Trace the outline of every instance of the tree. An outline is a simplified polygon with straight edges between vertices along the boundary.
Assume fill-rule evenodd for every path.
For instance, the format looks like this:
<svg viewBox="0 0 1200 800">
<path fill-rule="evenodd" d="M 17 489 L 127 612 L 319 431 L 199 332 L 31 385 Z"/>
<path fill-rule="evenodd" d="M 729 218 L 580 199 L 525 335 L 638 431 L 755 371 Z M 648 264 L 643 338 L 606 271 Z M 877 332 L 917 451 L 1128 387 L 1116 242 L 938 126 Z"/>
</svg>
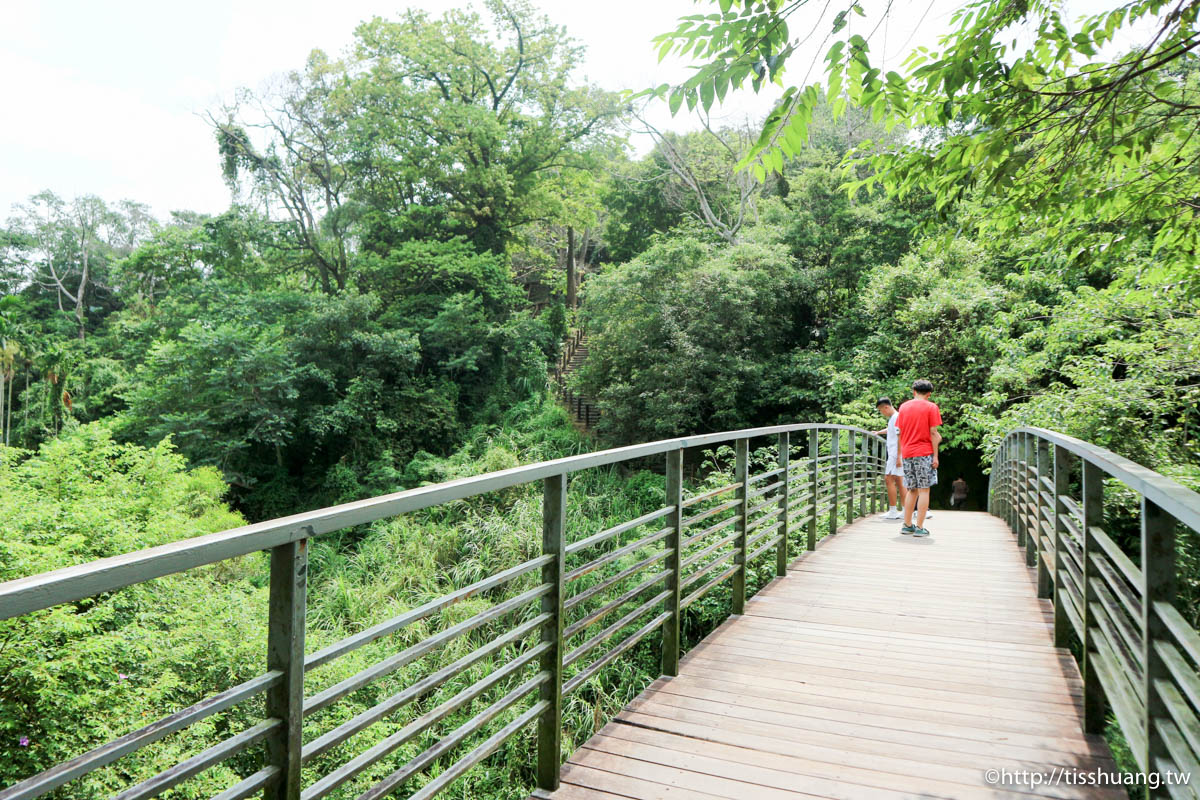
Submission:
<svg viewBox="0 0 1200 800">
<path fill-rule="evenodd" d="M 788 86 L 744 163 L 755 160 L 755 172 L 777 171 L 804 147 L 814 110 L 826 94 L 839 109 L 848 102 L 869 109 L 874 119 L 934 130 L 921 141 L 865 154 L 872 173 L 862 180 L 882 183 L 897 194 L 928 186 L 943 209 L 976 188 L 996 196 L 988 223 L 993 236 L 1041 227 L 1067 245 L 1070 258 L 1088 260 L 1100 249 L 1136 249 L 1148 239 L 1165 264 L 1186 280 L 1200 242 L 1200 227 L 1193 223 L 1200 195 L 1200 145 L 1193 136 L 1200 107 L 1194 54 L 1200 43 L 1195 27 L 1200 4 L 1192 0 L 1134 0 L 1068 26 L 1056 4 L 977 0 L 958 11 L 938 51 L 917 50 L 905 63 L 905 71 L 884 73 L 872 60 L 870 39 L 851 23 L 867 13 L 857 0 L 835 10 L 829 28 L 833 42 L 824 56 L 825 79 Z M 749 82 L 756 91 L 769 82 L 785 84 L 785 69 L 802 44 L 789 33 L 787 18 L 805 5 L 804 0 L 714 0 L 721 13 L 685 17 L 675 31 L 659 36 L 660 53 L 690 53 L 705 62 L 684 84 L 658 86 L 653 93 L 668 98 L 672 109 L 708 107 Z M 1152 41 L 1111 58 L 1100 55 L 1124 27 L 1149 19 L 1157 25 Z M 1035 33 L 1027 43 L 1005 43 L 1016 25 Z M 879 31 L 881 20 L 867 20 L 868 30 Z"/>
<path fill-rule="evenodd" d="M 10 444 L 13 386 L 18 360 L 23 354 L 17 339 L 18 329 L 16 324 L 6 312 L 16 298 L 9 296 L 0 298 L 0 441 L 6 446 Z"/>
<path fill-rule="evenodd" d="M 805 275 L 769 230 L 757 230 L 735 246 L 680 235 L 663 239 L 638 258 L 592 277 L 584 310 L 589 332 L 589 354 L 578 379 L 582 390 L 599 401 L 605 412 L 600 424 L 602 432 L 622 443 L 702 431 L 734 429 L 772 421 L 783 411 L 800 412 L 801 403 L 776 404 L 776 385 L 797 377 L 787 366 L 788 353 L 803 345 L 807 331 L 797 322 L 806 289 Z"/>
<path fill-rule="evenodd" d="M 755 210 L 755 201 L 762 188 L 762 182 L 749 172 L 736 168 L 754 140 L 750 128 L 730 127 L 714 129 L 706 115 L 702 115 L 704 131 L 682 135 L 661 131 L 643 119 L 639 120 L 644 131 L 654 139 L 656 159 L 666 167 L 659 184 L 664 197 L 671 206 L 712 230 L 726 242 L 736 245 L 741 230 Z"/>
<path fill-rule="evenodd" d="M 608 213 L 603 232 L 605 254 L 610 261 L 617 263 L 629 261 L 649 248 L 655 235 L 672 229 L 684 223 L 683 213 L 676 207 L 668 203 L 660 187 L 666 168 L 658 154 L 653 151 L 644 158 L 634 161 L 624 158 L 614 159 L 610 164 L 611 177 L 603 191 L 603 204 Z"/>
<path fill-rule="evenodd" d="M 477 247 L 500 252 L 524 225 L 558 218 L 563 199 L 555 175 L 571 169 L 590 169 L 586 153 L 604 142 L 620 109 L 616 96 L 590 86 L 572 86 L 582 51 L 566 33 L 523 1 L 487 0 L 490 26 L 474 10 L 451 10 L 437 20 L 422 12 L 409 11 L 401 21 L 371 20 L 356 32 L 355 60 L 357 71 L 354 89 L 362 112 L 355 120 L 357 146 L 367 174 L 362 193 L 370 207 L 406 219 L 421 207 L 444 208 L 454 231 L 468 236 Z"/>
<path fill-rule="evenodd" d="M 293 268 L 315 274 L 323 291 L 328 294 L 344 290 L 350 275 L 352 246 L 350 230 L 354 219 L 349 198 L 352 176 L 347 164 L 350 154 L 342 131 L 347 123 L 345 89 L 348 80 L 345 65 L 329 59 L 317 49 L 309 57 L 304 70 L 291 72 L 274 91 L 260 98 L 247 90 L 239 92 L 238 103 L 223 110 L 223 120 L 210 115 L 224 163 L 225 178 L 232 189 L 237 190 L 239 173 L 246 172 L 252 179 L 252 191 L 258 195 L 268 210 L 283 208 L 291 236 L 285 240 L 293 255 Z M 262 132 L 267 142 L 265 149 L 256 146 L 249 131 Z M 250 106 L 252 121 L 239 121 L 243 106 Z"/>
<path fill-rule="evenodd" d="M 88 291 L 94 279 L 93 271 L 95 267 L 94 260 L 100 256 L 99 252 L 104 243 L 101 238 L 101 229 L 111 218 L 107 208 L 100 198 L 88 195 L 74 200 L 62 221 L 69 235 L 73 236 L 77 277 L 73 290 L 66 284 L 71 281 L 71 274 L 67 272 L 60 276 L 55 269 L 55 258 L 48 258 L 46 263 L 59 294 L 74 303 L 74 313 L 78 324 L 79 338 L 84 340 L 86 327 L 85 311 Z"/>
</svg>

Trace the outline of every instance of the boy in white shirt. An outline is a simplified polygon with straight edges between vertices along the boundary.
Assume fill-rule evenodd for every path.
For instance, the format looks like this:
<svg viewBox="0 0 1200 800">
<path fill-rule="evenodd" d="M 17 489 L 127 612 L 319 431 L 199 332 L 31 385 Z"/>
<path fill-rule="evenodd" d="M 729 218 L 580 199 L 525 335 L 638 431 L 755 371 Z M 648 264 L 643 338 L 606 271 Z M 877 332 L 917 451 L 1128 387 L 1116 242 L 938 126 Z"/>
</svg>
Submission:
<svg viewBox="0 0 1200 800">
<path fill-rule="evenodd" d="M 887 454 L 885 474 L 885 481 L 888 497 L 889 508 L 883 515 L 884 520 L 897 520 L 903 518 L 898 506 L 898 498 L 901 492 L 903 471 L 896 463 L 899 444 L 899 432 L 896 426 L 898 416 L 890 398 L 882 396 L 877 403 L 877 409 L 887 421 L 886 428 L 872 433 L 881 436 L 886 435 L 886 444 Z"/>
</svg>

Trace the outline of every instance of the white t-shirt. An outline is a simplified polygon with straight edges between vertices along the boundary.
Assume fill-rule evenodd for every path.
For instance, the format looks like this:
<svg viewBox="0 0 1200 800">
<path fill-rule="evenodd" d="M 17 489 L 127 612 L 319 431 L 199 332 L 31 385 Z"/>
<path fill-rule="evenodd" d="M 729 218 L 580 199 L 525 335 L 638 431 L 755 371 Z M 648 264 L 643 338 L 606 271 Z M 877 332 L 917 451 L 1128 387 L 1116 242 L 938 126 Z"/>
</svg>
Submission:
<svg viewBox="0 0 1200 800">
<path fill-rule="evenodd" d="M 885 470 L 885 474 L 902 474 L 902 471 L 896 468 L 895 465 L 899 447 L 899 430 L 897 425 L 899 416 L 898 412 L 894 412 L 887 420 L 886 431 L 887 462 Z"/>
</svg>

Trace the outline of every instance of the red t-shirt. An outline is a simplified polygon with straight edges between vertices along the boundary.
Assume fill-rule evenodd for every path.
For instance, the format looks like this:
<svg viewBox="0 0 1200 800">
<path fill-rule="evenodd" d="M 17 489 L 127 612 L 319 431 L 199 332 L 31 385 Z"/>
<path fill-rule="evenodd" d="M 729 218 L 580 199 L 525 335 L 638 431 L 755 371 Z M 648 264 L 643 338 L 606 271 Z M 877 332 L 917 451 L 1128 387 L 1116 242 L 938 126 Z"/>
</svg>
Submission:
<svg viewBox="0 0 1200 800">
<path fill-rule="evenodd" d="M 930 429 L 942 424 L 939 407 L 934 403 L 923 399 L 915 398 L 903 403 L 899 408 L 897 426 L 900 431 L 901 458 L 909 458 L 934 455 Z"/>
</svg>

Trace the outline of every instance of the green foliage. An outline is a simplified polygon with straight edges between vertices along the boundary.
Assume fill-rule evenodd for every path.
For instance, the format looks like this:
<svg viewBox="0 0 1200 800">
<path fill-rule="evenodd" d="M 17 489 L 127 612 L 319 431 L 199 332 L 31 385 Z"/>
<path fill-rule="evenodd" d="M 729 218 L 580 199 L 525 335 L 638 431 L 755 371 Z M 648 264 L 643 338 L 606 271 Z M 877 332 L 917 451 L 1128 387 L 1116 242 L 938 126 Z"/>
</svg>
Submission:
<svg viewBox="0 0 1200 800">
<path fill-rule="evenodd" d="M 1135 0 L 1068 23 L 1059 4 L 975 0 L 956 11 L 936 51 L 921 47 L 909 55 L 900 71 L 884 71 L 872 54 L 871 39 L 893 9 L 889 5 L 879 18 L 856 24 L 855 17 L 868 15 L 858 0 L 850 0 L 834 10 L 828 30 L 823 77 L 788 86 L 764 124 L 759 140 L 744 160 L 761 177 L 803 152 L 822 98 L 829 97 L 836 116 L 849 105 L 860 107 L 876 121 L 927 131 L 922 141 L 896 140 L 880 150 L 868 148 L 860 153 L 871 172 L 851 187 L 880 182 L 899 195 L 924 187 L 934 193 L 939 208 L 947 208 L 977 191 L 998 197 L 985 222 L 990 237 L 1034 230 L 1049 232 L 1069 260 L 1090 263 L 1100 249 L 1136 251 L 1148 242 L 1177 276 L 1188 280 L 1198 243 L 1194 220 L 1198 175 L 1194 117 L 1196 106 L 1196 3 L 1173 6 L 1163 0 Z M 675 30 L 658 36 L 660 58 L 674 52 L 701 62 L 690 78 L 676 86 L 664 84 L 646 93 L 666 98 L 672 111 L 711 107 L 748 82 L 756 92 L 768 82 L 786 86 L 785 70 L 802 40 L 790 33 L 787 19 L 805 4 L 802 0 L 710 0 L 720 12 L 683 17 Z M 1110 57 L 1120 30 L 1148 21 L 1158 29 L 1149 43 Z"/>
<path fill-rule="evenodd" d="M 213 124 L 230 183 L 249 177 L 249 189 L 277 204 L 291 244 L 302 257 L 295 266 L 318 281 L 326 293 L 343 292 L 360 269 L 360 252 L 385 252 L 406 240 L 466 236 L 476 249 L 502 253 L 526 226 L 546 220 L 572 219 L 573 173 L 595 169 L 593 151 L 609 146 L 609 130 L 620 111 L 616 96 L 576 81 L 582 51 L 567 34 L 524 2 L 488 1 L 485 16 L 470 8 L 450 10 L 438 19 L 422 11 L 409 11 L 396 20 L 377 17 L 358 26 L 352 47 L 340 60 L 317 51 L 270 97 L 247 92 Z"/>
<path fill-rule="evenodd" d="M 659 178 L 667 168 L 657 153 L 637 161 L 622 160 L 613 165 L 619 176 L 609 184 L 603 199 L 605 207 L 610 213 L 605 225 L 605 237 L 608 247 L 607 254 L 613 263 L 622 263 L 631 260 L 649 248 L 655 235 L 674 228 L 683 223 L 683 210 L 670 206 L 660 189 L 661 183 Z"/>
<path fill-rule="evenodd" d="M 262 672 L 266 624 L 266 558 L 257 555 L 151 582 L 0 625 L 0 675 L 0 779 L 8 784 Z M 238 525 L 241 519 L 219 501 L 225 487 L 212 468 L 189 469 L 168 442 L 149 449 L 115 442 L 107 425 L 80 426 L 33 453 L 0 449 L 1 580 Z M 496 572 L 540 555 L 541 486 L 537 483 L 380 522 L 363 531 L 314 539 L 310 547 L 307 643 L 310 652 Z M 495 425 L 476 426 L 462 449 L 443 459 L 426 454 L 411 467 L 413 481 L 449 479 L 580 452 L 588 447 L 557 403 L 543 398 L 515 406 Z M 249 701 L 194 725 L 61 790 L 64 798 L 94 797 L 145 779 L 262 718 L 262 703 Z M 597 468 L 573 476 L 568 497 L 568 529 L 573 539 L 634 518 L 661 505 L 663 478 L 647 472 Z M 536 615 L 535 604 L 464 635 L 357 691 L 305 720 L 309 737 L 327 732 Z M 657 640 L 651 637 L 585 683 L 564 705 L 564 749 L 575 749 L 658 674 Z M 537 585 L 537 572 L 458 604 L 310 672 L 305 693 L 311 696 L 419 641 Z M 306 783 L 323 775 L 499 669 L 525 649 L 518 644 L 500 649 L 306 765 Z M 454 785 L 450 797 L 524 798 L 532 781 L 533 749 L 529 731 L 509 741 L 495 758 Z M 338 797 L 354 796 L 527 679 L 530 672 L 502 681 L 337 792 Z M 172 796 L 207 798 L 260 768 L 260 747 L 187 781 Z M 727 613 L 728 606 L 708 600 L 688 615 L 688 630 L 700 637 Z M 581 579 L 572 589 L 579 592 L 647 557 L 640 549 Z M 509 714 L 447 756 L 453 760 L 510 718 Z M 579 606 L 576 615 L 591 613 L 622 585 Z M 413 781 L 419 784 L 451 762 L 447 759 Z M 568 646 L 578 646 L 593 631 L 577 633 Z M 626 543 L 616 539 L 604 545 L 601 554 Z M 644 621 L 622 629 L 625 636 Z"/>
<path fill-rule="evenodd" d="M 0 779 L 5 785 L 125 731 L 127 726 L 195 697 L 195 687 L 230 683 L 253 674 L 261 662 L 263 636 L 248 624 L 262 608 L 263 594 L 247 579 L 264 568 L 260 557 L 251 557 L 0 623 L 0 747 Z M 212 468 L 187 469 L 183 458 L 165 442 L 149 449 L 116 443 L 108 425 L 86 425 L 44 445 L 36 454 L 0 447 L 0 581 L 237 526 L 242 520 L 220 500 L 226 487 Z M 204 743 L 224 725 L 219 717 L 174 738 L 155 760 L 133 759 L 132 773 L 150 774 L 170 756 Z M 78 798 L 111 792 L 126 783 L 122 776 L 103 772 L 78 787 Z"/>
<path fill-rule="evenodd" d="M 879 194 L 853 199 L 837 189 L 844 176 L 836 155 L 852 146 L 851 138 L 826 118 L 821 127 L 823 146 L 789 169 L 758 208 L 758 222 L 744 229 L 741 242 L 732 245 L 685 233 L 660 238 L 640 256 L 591 279 L 584 311 L 588 321 L 589 355 L 579 378 L 581 390 L 598 399 L 605 410 L 599 429 L 618 442 L 667 437 L 688 431 L 721 430 L 780 420 L 819 419 L 853 397 L 861 380 L 852 372 L 852 349 L 872 333 L 875 310 L 869 307 L 867 287 L 877 272 L 906 253 L 913 230 L 925 219 L 921 202 L 896 203 Z"/>
<path fill-rule="evenodd" d="M 766 412 L 762 386 L 771 354 L 779 352 L 792 321 L 801 275 L 791 267 L 784 248 L 777 244 L 752 242 L 716 248 L 694 239 L 680 238 L 661 242 L 635 260 L 591 279 L 588 296 L 589 356 L 580 377 L 583 391 L 599 399 L 607 413 L 601 422 L 602 430 L 623 441 L 662 438 L 688 431 L 735 429 Z"/>
<path fill-rule="evenodd" d="M 123 434 L 150 443 L 169 435 L 193 463 L 217 465 L 238 489 L 238 496 L 256 516 L 279 514 L 395 489 L 398 473 L 417 450 L 448 451 L 472 421 L 492 404 L 513 402 L 534 391 L 549 333 L 538 322 L 514 314 L 515 290 L 499 258 L 472 254 L 460 243 L 403 246 L 369 272 L 383 297 L 370 293 L 338 295 L 283 290 L 238 295 L 219 281 L 172 299 L 144 324 L 170 333 L 154 340 L 126 384 Z"/>
</svg>

